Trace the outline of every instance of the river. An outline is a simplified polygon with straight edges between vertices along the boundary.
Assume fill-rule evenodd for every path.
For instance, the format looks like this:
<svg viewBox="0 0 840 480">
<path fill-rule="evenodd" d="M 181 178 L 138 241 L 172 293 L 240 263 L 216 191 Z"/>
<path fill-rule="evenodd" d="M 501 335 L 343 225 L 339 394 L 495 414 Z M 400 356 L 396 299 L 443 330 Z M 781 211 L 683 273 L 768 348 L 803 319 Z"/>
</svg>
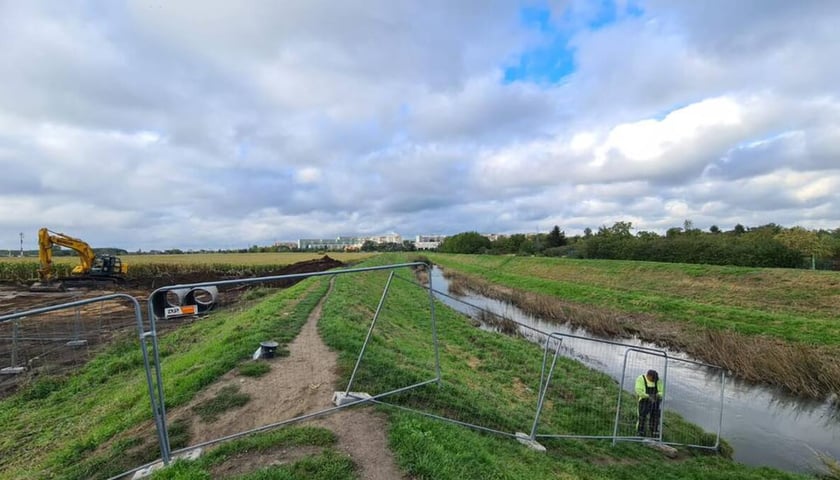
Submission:
<svg viewBox="0 0 840 480">
<path fill-rule="evenodd" d="M 812 473 L 821 466 L 813 451 L 822 452 L 840 460 L 840 414 L 831 402 L 798 398 L 765 386 L 751 384 L 735 379 L 728 379 L 725 385 L 721 436 L 734 448 L 734 460 L 750 465 L 773 467 L 791 472 Z M 714 387 L 719 392 L 719 378 L 698 373 L 697 369 L 678 362 L 669 362 L 666 390 L 669 392 L 666 407 L 710 432 L 716 432 L 720 417 L 708 414 L 708 401 L 700 402 L 704 392 L 709 390 L 709 382 L 716 382 Z M 600 338 L 578 330 L 573 331 L 567 326 L 544 321 L 523 312 L 511 304 L 471 293 L 461 296 L 454 296 L 457 300 L 438 294 L 437 298 L 455 310 L 473 317 L 481 310 L 488 311 L 545 333 L 558 332 Z M 572 351 L 566 350 L 564 354 L 620 380 L 625 347 L 598 344 L 598 348 L 590 348 L 593 342 L 575 342 Z M 448 282 L 441 269 L 434 267 L 432 274 L 432 286 L 435 291 L 448 293 Z M 662 348 L 633 338 L 616 340 L 626 344 L 658 349 Z M 537 337 L 526 329 L 520 329 L 524 337 L 536 341 Z M 670 357 L 689 358 L 682 354 L 668 351 Z"/>
</svg>

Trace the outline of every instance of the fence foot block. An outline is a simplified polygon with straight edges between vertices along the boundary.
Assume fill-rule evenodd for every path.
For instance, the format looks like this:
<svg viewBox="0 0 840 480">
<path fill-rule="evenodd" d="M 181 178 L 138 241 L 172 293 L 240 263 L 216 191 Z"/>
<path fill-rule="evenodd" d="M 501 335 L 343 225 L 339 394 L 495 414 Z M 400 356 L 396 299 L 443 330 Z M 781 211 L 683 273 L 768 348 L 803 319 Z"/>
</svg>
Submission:
<svg viewBox="0 0 840 480">
<path fill-rule="evenodd" d="M 71 340 L 66 343 L 66 346 L 75 347 L 83 346 L 87 345 L 88 341 L 86 340 Z"/>
<path fill-rule="evenodd" d="M 165 466 L 161 460 L 143 469 L 136 471 L 131 480 L 138 480 L 150 477 L 155 471 L 162 469 Z M 202 454 L 202 448 L 197 448 L 187 452 L 173 456 L 171 460 L 173 462 L 178 459 L 189 460 L 195 460 Z"/>
<path fill-rule="evenodd" d="M 666 456 L 670 458 L 674 458 L 678 455 L 678 451 L 674 448 L 670 446 L 653 439 L 646 439 L 643 443 L 647 446 L 653 449 L 657 450 L 661 452 Z"/>
<path fill-rule="evenodd" d="M 542 445 L 536 441 L 531 439 L 529 435 L 522 432 L 516 432 L 515 436 L 518 441 L 523 444 L 527 446 L 531 449 L 540 452 L 545 452 L 546 448 Z"/>
<path fill-rule="evenodd" d="M 26 367 L 7 367 L 0 369 L 0 374 L 7 374 L 11 375 L 18 374 L 22 373 L 26 371 Z"/>
<path fill-rule="evenodd" d="M 364 402 L 372 398 L 370 394 L 362 392 L 349 392 L 335 391 L 332 398 L 333 403 L 337 406 L 347 405 L 347 404 Z"/>
</svg>

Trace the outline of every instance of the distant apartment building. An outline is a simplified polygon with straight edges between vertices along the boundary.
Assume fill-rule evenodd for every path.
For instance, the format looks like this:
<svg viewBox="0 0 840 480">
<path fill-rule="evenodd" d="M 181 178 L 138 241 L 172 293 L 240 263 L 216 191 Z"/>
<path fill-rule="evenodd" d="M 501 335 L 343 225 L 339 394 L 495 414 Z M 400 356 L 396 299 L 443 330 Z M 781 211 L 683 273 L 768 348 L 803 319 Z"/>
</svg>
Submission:
<svg viewBox="0 0 840 480">
<path fill-rule="evenodd" d="M 327 250 L 336 251 L 359 250 L 366 241 L 370 241 L 377 244 L 392 243 L 402 243 L 402 238 L 399 234 L 393 233 L 383 235 L 362 237 L 344 236 L 340 236 L 334 239 L 299 239 L 297 245 L 300 250 Z"/>
<path fill-rule="evenodd" d="M 417 235 L 415 239 L 415 248 L 418 250 L 436 250 L 446 237 L 446 235 Z"/>
<path fill-rule="evenodd" d="M 364 241 L 371 241 L 377 244 L 392 243 L 402 244 L 402 238 L 400 234 L 394 233 L 389 233 L 389 234 L 377 236 L 364 237 Z"/>
</svg>

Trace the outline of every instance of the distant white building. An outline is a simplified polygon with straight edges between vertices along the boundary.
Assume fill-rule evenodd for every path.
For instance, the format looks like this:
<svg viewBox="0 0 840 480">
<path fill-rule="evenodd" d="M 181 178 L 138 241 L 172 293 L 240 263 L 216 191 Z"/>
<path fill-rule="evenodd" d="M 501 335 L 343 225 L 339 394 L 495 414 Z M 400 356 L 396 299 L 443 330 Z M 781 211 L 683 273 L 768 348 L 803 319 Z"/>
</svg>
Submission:
<svg viewBox="0 0 840 480">
<path fill-rule="evenodd" d="M 376 244 L 393 243 L 402 243 L 402 237 L 396 233 L 390 233 L 382 235 L 361 237 L 344 236 L 340 236 L 334 239 L 299 239 L 297 244 L 299 249 L 304 250 L 327 250 L 336 251 L 359 250 L 366 241 L 370 241 Z"/>
<path fill-rule="evenodd" d="M 417 235 L 415 239 L 415 248 L 418 250 L 434 250 L 438 248 L 443 241 L 447 236 L 445 235 Z"/>
<path fill-rule="evenodd" d="M 365 237 L 364 240 L 367 241 L 371 241 L 376 244 L 393 243 L 402 244 L 402 238 L 400 234 L 394 233 L 392 232 L 384 235 Z"/>
<path fill-rule="evenodd" d="M 509 235 L 492 233 L 490 234 L 482 234 L 482 237 L 483 236 L 494 242 L 500 239 L 505 238 Z"/>
</svg>

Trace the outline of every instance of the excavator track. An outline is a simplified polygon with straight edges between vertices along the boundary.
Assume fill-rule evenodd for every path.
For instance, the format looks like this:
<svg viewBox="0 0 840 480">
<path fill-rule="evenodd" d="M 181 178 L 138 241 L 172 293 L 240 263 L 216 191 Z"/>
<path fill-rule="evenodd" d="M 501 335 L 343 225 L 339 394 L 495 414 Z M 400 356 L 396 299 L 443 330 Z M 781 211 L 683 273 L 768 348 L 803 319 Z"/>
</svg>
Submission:
<svg viewBox="0 0 840 480">
<path fill-rule="evenodd" d="M 70 288 L 110 289 L 124 284 L 124 279 L 115 277 L 101 276 L 80 276 L 76 277 L 63 277 L 58 279 L 65 289 Z"/>
<path fill-rule="evenodd" d="M 62 292 L 71 289 L 101 289 L 105 290 L 112 289 L 116 289 L 124 284 L 124 279 L 119 277 L 97 276 L 78 276 L 74 277 L 62 277 L 48 283 L 40 282 L 35 283 L 30 287 L 30 291 L 35 292 Z"/>
</svg>

